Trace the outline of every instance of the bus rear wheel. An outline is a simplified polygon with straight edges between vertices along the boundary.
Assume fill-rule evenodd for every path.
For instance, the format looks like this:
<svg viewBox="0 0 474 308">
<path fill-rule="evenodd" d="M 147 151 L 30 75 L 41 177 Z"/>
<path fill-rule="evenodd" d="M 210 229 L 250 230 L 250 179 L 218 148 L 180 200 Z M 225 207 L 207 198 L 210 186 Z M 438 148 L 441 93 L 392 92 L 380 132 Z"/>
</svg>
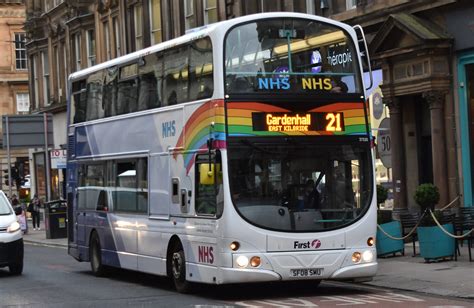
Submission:
<svg viewBox="0 0 474 308">
<path fill-rule="evenodd" d="M 101 249 L 100 240 L 96 232 L 94 232 L 91 237 L 89 251 L 90 255 L 90 259 L 91 269 L 94 275 L 98 277 L 103 277 L 106 273 L 106 269 L 105 267 L 102 263 L 102 256 Z"/>
<path fill-rule="evenodd" d="M 170 263 L 171 271 L 171 278 L 176 290 L 180 293 L 189 293 L 191 290 L 190 282 L 186 281 L 186 263 L 184 251 L 182 246 L 179 242 L 178 244 L 176 244 L 171 252 L 171 259 Z"/>
</svg>

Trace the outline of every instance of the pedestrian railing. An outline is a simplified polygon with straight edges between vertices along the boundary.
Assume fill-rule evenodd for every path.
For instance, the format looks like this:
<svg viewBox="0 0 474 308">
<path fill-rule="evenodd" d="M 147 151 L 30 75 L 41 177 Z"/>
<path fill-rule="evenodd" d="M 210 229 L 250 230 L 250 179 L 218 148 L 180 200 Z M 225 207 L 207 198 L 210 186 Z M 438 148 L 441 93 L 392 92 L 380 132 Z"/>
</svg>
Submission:
<svg viewBox="0 0 474 308">
<path fill-rule="evenodd" d="M 471 248 L 472 244 L 472 240 L 474 237 L 474 208 L 459 208 L 457 213 L 452 212 L 448 215 L 445 215 L 440 218 L 436 216 L 435 212 L 444 212 L 452 206 L 459 200 L 459 195 L 448 204 L 442 208 L 435 211 L 427 208 L 420 216 L 409 216 L 404 213 L 400 215 L 400 220 L 402 227 L 402 232 L 403 236 L 401 237 L 394 236 L 388 233 L 378 224 L 377 227 L 387 238 L 394 240 L 403 240 L 412 237 L 415 242 L 415 234 L 417 229 L 425 218 L 431 216 L 436 226 L 440 228 L 443 233 L 456 240 L 456 247 L 458 247 L 458 241 L 461 240 L 467 239 L 469 252 L 469 260 L 472 261 Z M 452 223 L 454 227 L 454 233 L 450 232 L 443 226 L 446 223 Z M 409 225 L 411 228 L 408 233 L 404 234 L 404 229 Z M 403 223 L 405 218 L 405 226 Z"/>
</svg>

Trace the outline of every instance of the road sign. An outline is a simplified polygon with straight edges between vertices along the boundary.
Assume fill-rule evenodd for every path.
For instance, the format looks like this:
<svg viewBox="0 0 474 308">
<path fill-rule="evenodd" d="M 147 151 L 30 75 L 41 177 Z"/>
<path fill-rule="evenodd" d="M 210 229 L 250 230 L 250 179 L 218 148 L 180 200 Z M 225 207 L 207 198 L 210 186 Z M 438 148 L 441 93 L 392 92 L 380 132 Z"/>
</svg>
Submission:
<svg viewBox="0 0 474 308">
<path fill-rule="evenodd" d="M 384 166 L 387 168 L 392 168 L 391 155 L 391 147 L 390 124 L 390 118 L 384 118 L 381 122 L 379 126 L 377 137 L 377 150 Z"/>
<path fill-rule="evenodd" d="M 45 120 L 43 114 L 36 114 L 32 115 L 2 115 L 3 137 L 3 149 L 7 148 L 6 142 L 8 133 L 9 148 L 44 148 L 45 144 Z M 48 146 L 53 146 L 53 134 L 52 115 L 48 113 L 46 126 L 47 128 L 47 134 Z"/>
<path fill-rule="evenodd" d="M 51 114 L 43 113 L 44 114 L 22 115 L 3 115 L 2 118 L 3 138 L 2 147 L 7 150 L 7 159 L 8 165 L 11 165 L 11 148 L 28 148 L 43 147 L 46 154 L 49 146 L 53 146 L 53 133 L 52 116 Z M 51 181 L 50 168 L 50 160 L 48 155 L 45 155 L 47 197 L 47 201 L 51 200 L 51 192 L 50 185 Z M 8 183 L 11 184 L 12 182 L 11 172 L 8 173 Z M 12 190 L 10 185 L 9 188 L 9 196 L 12 197 Z"/>
</svg>

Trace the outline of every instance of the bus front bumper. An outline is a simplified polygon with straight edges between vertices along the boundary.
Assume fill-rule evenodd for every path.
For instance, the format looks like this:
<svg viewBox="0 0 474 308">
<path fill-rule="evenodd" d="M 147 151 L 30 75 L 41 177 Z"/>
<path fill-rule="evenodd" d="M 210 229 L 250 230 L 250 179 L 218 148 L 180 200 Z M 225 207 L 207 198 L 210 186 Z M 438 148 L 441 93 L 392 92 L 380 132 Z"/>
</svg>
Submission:
<svg viewBox="0 0 474 308">
<path fill-rule="evenodd" d="M 378 266 L 377 261 L 372 263 L 358 264 L 357 265 L 347 266 L 340 269 L 333 273 L 329 279 L 332 280 L 356 280 L 361 279 L 367 277 L 367 280 L 371 280 L 371 277 L 375 276 Z"/>
<path fill-rule="evenodd" d="M 272 270 L 256 269 L 221 268 L 219 278 L 217 284 L 240 283 L 244 281 L 261 282 L 277 281 L 298 280 L 298 279 L 288 277 L 284 277 L 280 274 Z M 309 278 L 313 280 L 345 280 L 368 281 L 376 274 L 378 265 L 377 262 L 361 264 L 343 267 L 337 270 L 329 276 L 315 277 Z M 303 278 L 300 280 L 307 279 L 307 278 Z"/>
<path fill-rule="evenodd" d="M 237 265 L 237 258 L 241 255 L 245 255 L 249 258 L 255 254 L 250 253 L 233 255 L 233 261 L 234 267 L 220 267 L 217 284 L 234 283 L 245 281 L 261 282 L 268 281 L 313 280 L 370 280 L 377 272 L 377 266 L 376 252 L 375 248 L 368 248 L 372 255 L 372 260 L 360 261 L 358 264 L 353 262 L 351 256 L 356 251 L 364 251 L 360 249 L 353 249 L 301 252 L 297 254 L 289 252 L 268 253 L 258 254 L 262 262 L 260 266 L 255 268 L 248 266 L 240 268 Z"/>
<path fill-rule="evenodd" d="M 225 284 L 232 283 L 241 283 L 245 281 L 258 282 L 279 281 L 283 279 L 279 274 L 275 272 L 270 270 L 254 269 L 249 269 L 227 268 L 220 268 L 220 280 L 216 283 L 220 284 L 225 283 Z"/>
</svg>

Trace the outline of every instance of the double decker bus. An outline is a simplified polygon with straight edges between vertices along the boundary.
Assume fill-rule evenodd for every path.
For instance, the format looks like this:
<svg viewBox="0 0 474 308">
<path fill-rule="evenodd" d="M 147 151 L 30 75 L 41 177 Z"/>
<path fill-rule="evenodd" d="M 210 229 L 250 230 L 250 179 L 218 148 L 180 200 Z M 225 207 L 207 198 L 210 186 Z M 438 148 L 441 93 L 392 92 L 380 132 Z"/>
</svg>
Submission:
<svg viewBox="0 0 474 308">
<path fill-rule="evenodd" d="M 296 13 L 267 13 L 246 16 L 210 25 L 177 38 L 74 73 L 69 77 L 67 190 L 68 212 L 68 253 L 79 261 L 90 262 L 94 274 L 103 275 L 110 266 L 171 277 L 177 291 L 187 292 L 192 282 L 212 284 L 298 280 L 312 280 L 316 286 L 321 280 L 368 280 L 376 273 L 377 265 L 375 247 L 376 211 L 371 143 L 363 76 L 361 48 L 357 31 L 348 25 L 316 16 Z"/>
</svg>

